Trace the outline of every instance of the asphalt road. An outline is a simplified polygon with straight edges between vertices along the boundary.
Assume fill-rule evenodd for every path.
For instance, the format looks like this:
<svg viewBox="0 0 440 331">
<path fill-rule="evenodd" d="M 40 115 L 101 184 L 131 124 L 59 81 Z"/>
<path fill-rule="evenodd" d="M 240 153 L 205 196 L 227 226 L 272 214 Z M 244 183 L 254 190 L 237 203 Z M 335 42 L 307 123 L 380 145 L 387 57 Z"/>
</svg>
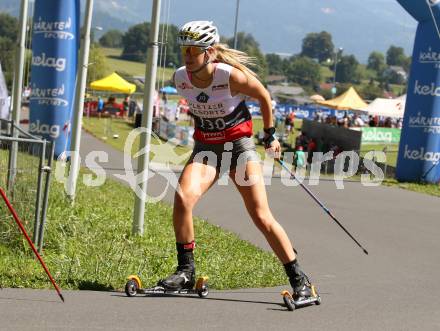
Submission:
<svg viewBox="0 0 440 331">
<path fill-rule="evenodd" d="M 440 274 L 439 257 L 440 219 L 438 198 L 399 189 L 386 187 L 366 187 L 358 183 L 345 183 L 345 189 L 337 190 L 334 181 L 321 181 L 319 185 L 310 187 L 355 237 L 366 247 L 370 254 L 366 256 L 300 187 L 289 187 L 276 177 L 267 188 L 273 213 L 293 240 L 303 267 L 317 285 L 323 301 L 322 306 L 313 306 L 289 312 L 283 307 L 280 292 L 284 287 L 227 291 L 212 291 L 206 300 L 195 297 L 143 297 L 127 298 L 124 293 L 76 291 L 65 291 L 66 304 L 62 304 L 52 290 L 0 289 L 0 330 L 60 330 L 64 329 L 115 330 L 135 329 L 144 330 L 209 330 L 213 329 L 236 330 L 284 329 L 311 330 L 440 330 Z M 194 213 L 234 232 L 264 249 L 270 249 L 263 237 L 252 224 L 241 202 L 241 198 L 232 185 L 222 186 L 215 185 L 200 202 Z M 122 173 L 122 155 L 87 135 L 83 135 L 83 154 L 90 150 L 108 150 L 110 157 L 109 167 L 115 173 Z M 163 174 L 156 174 L 149 182 L 149 193 L 161 193 L 165 185 Z M 171 201 L 173 193 L 169 191 L 165 199 Z"/>
</svg>

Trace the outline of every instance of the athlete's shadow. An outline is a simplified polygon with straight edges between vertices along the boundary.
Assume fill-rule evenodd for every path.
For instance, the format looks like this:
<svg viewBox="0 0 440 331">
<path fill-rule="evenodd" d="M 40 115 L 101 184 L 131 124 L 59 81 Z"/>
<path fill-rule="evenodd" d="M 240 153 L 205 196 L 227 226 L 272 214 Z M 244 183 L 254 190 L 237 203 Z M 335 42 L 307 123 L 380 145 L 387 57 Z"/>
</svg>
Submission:
<svg viewBox="0 0 440 331">
<path fill-rule="evenodd" d="M 200 298 L 196 295 L 184 294 L 170 294 L 157 293 L 145 295 L 141 294 L 136 296 L 129 299 L 136 298 L 141 299 L 146 297 L 163 298 L 177 298 L 188 299 L 203 300 L 222 301 L 227 302 L 250 303 L 269 305 L 273 305 L 275 306 L 284 308 L 285 309 L 266 308 L 269 310 L 287 311 L 285 308 L 285 304 L 283 303 L 264 301 L 252 300 L 248 300 L 229 298 L 220 298 L 210 297 Z M 244 293 L 248 294 L 251 293 L 262 293 L 260 292 L 220 292 L 223 293 L 235 294 Z M 126 294 L 118 293 L 119 294 L 114 294 L 111 296 L 123 297 L 127 298 Z"/>
</svg>

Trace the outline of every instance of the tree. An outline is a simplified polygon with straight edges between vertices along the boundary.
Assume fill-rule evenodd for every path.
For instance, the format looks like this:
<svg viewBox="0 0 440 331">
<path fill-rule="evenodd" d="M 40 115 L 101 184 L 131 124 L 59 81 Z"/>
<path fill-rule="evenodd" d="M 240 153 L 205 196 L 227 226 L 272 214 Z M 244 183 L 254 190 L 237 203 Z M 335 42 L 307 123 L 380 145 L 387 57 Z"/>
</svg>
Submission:
<svg viewBox="0 0 440 331">
<path fill-rule="evenodd" d="M 326 61 L 328 59 L 334 57 L 334 46 L 331 34 L 325 31 L 318 33 L 310 33 L 303 39 L 301 55 L 303 56 L 307 56 L 313 59 L 316 59 L 320 62 Z"/>
<path fill-rule="evenodd" d="M 122 37 L 123 51 L 121 55 L 121 58 L 132 61 L 145 62 L 146 58 L 146 54 L 149 42 L 150 23 L 142 23 L 131 27 Z M 174 67 L 175 65 L 180 63 L 180 50 L 177 41 L 178 28 L 173 25 L 163 26 L 165 25 L 160 25 L 159 30 L 165 33 L 163 40 L 166 46 L 160 47 L 159 54 L 159 61 L 161 66 Z M 162 35 L 158 36 L 162 40 Z"/>
<path fill-rule="evenodd" d="M 359 64 L 354 55 L 349 55 L 345 56 L 342 56 L 340 61 L 337 66 L 336 79 L 337 82 L 344 83 L 355 82 L 359 81 L 359 77 L 358 73 L 357 68 Z"/>
<path fill-rule="evenodd" d="M 402 66 L 406 73 L 409 73 L 410 71 L 412 61 L 412 57 L 410 56 L 405 58 L 402 64 Z"/>
<path fill-rule="evenodd" d="M 99 40 L 100 45 L 104 47 L 114 48 L 118 48 L 122 47 L 122 41 L 123 33 L 120 31 L 115 29 L 111 29 L 106 32 Z"/>
<path fill-rule="evenodd" d="M 266 61 L 268 70 L 268 74 L 275 75 L 280 75 L 284 74 L 285 70 L 285 61 L 283 61 L 279 55 L 271 53 L 272 54 L 266 54 Z"/>
<path fill-rule="evenodd" d="M 0 13 L 0 35 L 1 37 L 9 39 L 15 41 L 18 35 L 18 21 L 16 18 L 5 13 Z"/>
<path fill-rule="evenodd" d="M 391 68 L 387 68 L 383 73 L 381 79 L 381 81 L 386 83 L 389 84 L 396 84 L 401 85 L 406 83 L 405 78 L 403 75 L 396 71 Z"/>
<path fill-rule="evenodd" d="M 376 72 L 377 76 L 380 76 L 385 69 L 386 65 L 385 62 L 385 58 L 383 54 L 379 52 L 375 51 L 371 53 L 370 54 L 368 58 L 367 67 L 367 68 L 372 70 Z"/>
<path fill-rule="evenodd" d="M 359 91 L 360 96 L 364 99 L 367 100 L 373 100 L 377 98 L 383 97 L 383 91 L 381 87 L 376 85 L 375 84 L 373 80 L 370 80 L 369 84 L 362 87 Z"/>
<path fill-rule="evenodd" d="M 237 49 L 242 51 L 246 53 L 250 56 L 256 58 L 256 68 L 250 68 L 255 70 L 258 75 L 260 79 L 264 80 L 267 73 L 267 67 L 266 58 L 260 50 L 258 42 L 254 38 L 251 34 L 248 34 L 240 31 L 237 35 Z M 226 39 L 226 43 L 229 47 L 233 47 L 234 42 L 234 38 Z"/>
<path fill-rule="evenodd" d="M 150 23 L 146 22 L 144 23 L 138 24 L 131 27 L 129 29 L 124 35 L 122 40 L 123 48 L 121 58 L 132 61 L 143 62 L 145 61 L 150 29 Z"/>
<path fill-rule="evenodd" d="M 320 65 L 311 59 L 307 57 L 303 56 L 294 56 L 291 60 L 288 66 L 286 74 L 289 80 L 293 82 L 315 88 L 317 86 L 318 86 L 321 79 L 320 69 Z"/>
<path fill-rule="evenodd" d="M 18 32 L 18 20 L 15 18 L 7 14 L 1 13 L 0 16 L 0 61 L 5 78 L 7 87 L 11 91 L 12 85 L 15 62 L 15 58 L 14 54 L 15 48 L 15 42 L 17 38 Z"/>
<path fill-rule="evenodd" d="M 391 45 L 387 51 L 386 56 L 386 63 L 391 66 L 404 66 L 406 61 L 406 57 L 404 53 L 404 49 L 402 47 L 398 47 L 393 45 Z"/>
<path fill-rule="evenodd" d="M 88 68 L 87 77 L 87 86 L 93 81 L 103 78 L 106 74 L 107 68 L 105 57 L 103 53 L 102 54 L 102 49 L 94 44 L 90 46 L 89 60 L 90 64 Z"/>
</svg>

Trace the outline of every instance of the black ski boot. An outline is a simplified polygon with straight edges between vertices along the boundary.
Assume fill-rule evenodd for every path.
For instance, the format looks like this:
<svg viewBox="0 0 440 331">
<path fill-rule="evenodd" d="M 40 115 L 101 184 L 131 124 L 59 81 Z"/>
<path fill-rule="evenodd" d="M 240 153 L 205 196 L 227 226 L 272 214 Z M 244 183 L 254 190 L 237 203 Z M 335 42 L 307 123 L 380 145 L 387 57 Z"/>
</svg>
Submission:
<svg viewBox="0 0 440 331">
<path fill-rule="evenodd" d="M 296 260 L 291 262 L 284 265 L 291 285 L 293 290 L 293 299 L 296 301 L 300 301 L 305 300 L 313 296 L 312 290 L 312 286 L 306 274 L 300 269 L 299 265 Z"/>
<path fill-rule="evenodd" d="M 174 291 L 178 291 L 184 289 L 192 289 L 195 284 L 195 268 L 193 250 L 194 246 L 194 242 L 188 244 L 176 244 L 178 253 L 178 265 L 176 271 L 171 275 L 165 279 L 163 279 L 158 282 L 158 286 L 162 286 L 165 290 Z"/>
</svg>

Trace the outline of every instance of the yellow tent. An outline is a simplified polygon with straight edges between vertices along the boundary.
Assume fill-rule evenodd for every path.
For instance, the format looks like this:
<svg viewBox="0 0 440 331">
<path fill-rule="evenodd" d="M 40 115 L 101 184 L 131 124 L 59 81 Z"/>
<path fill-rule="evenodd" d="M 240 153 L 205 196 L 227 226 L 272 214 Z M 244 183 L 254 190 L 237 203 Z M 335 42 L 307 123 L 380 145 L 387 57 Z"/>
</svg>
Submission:
<svg viewBox="0 0 440 331">
<path fill-rule="evenodd" d="M 350 87 L 348 90 L 339 96 L 331 100 L 317 101 L 318 104 L 331 108 L 339 110 L 366 110 L 367 105 L 358 94 L 354 88 Z"/>
<path fill-rule="evenodd" d="M 90 84 L 90 88 L 96 90 L 116 92 L 128 94 L 133 94 L 136 90 L 136 85 L 130 83 L 125 80 L 116 73 L 112 73 L 112 74 L 102 79 L 95 81 Z"/>
</svg>

